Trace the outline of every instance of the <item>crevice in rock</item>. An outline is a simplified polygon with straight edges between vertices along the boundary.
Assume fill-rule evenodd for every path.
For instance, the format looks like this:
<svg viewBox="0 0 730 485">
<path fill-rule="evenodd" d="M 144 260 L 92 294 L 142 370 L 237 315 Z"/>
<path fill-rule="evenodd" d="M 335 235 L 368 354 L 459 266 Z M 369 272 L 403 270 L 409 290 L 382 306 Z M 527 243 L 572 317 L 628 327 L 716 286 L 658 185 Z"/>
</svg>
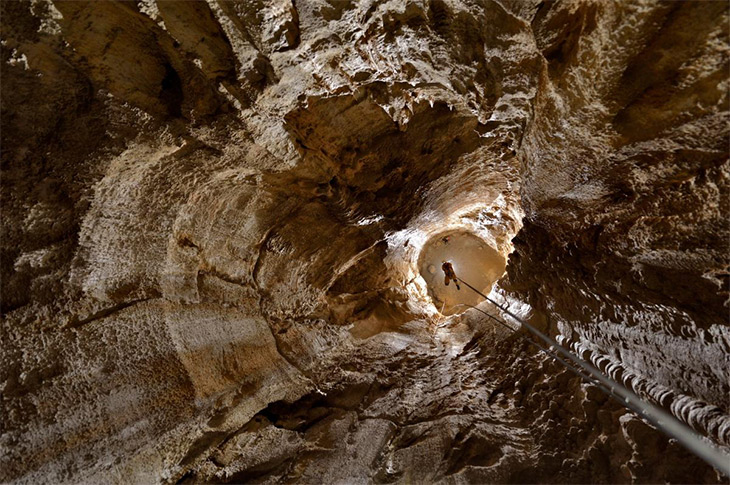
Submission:
<svg viewBox="0 0 730 485">
<path fill-rule="evenodd" d="M 159 298 L 159 295 L 150 297 L 142 298 L 122 303 L 96 311 L 85 317 L 81 318 L 77 315 L 70 318 L 63 328 L 68 329 L 72 328 L 76 329 L 92 322 L 106 318 L 114 314 L 122 311 L 130 307 Z"/>
</svg>

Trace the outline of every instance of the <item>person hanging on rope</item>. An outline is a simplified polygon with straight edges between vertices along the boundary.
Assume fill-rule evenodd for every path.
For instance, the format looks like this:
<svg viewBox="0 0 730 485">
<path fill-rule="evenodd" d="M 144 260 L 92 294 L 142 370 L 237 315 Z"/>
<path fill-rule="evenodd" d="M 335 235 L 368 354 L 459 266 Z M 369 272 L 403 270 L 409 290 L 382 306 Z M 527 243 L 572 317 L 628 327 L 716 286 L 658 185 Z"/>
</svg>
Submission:
<svg viewBox="0 0 730 485">
<path fill-rule="evenodd" d="M 442 269 L 445 275 L 445 285 L 448 286 L 451 280 L 453 280 L 458 290 L 460 290 L 460 287 L 452 265 L 450 262 L 444 261 L 442 265 Z"/>
</svg>

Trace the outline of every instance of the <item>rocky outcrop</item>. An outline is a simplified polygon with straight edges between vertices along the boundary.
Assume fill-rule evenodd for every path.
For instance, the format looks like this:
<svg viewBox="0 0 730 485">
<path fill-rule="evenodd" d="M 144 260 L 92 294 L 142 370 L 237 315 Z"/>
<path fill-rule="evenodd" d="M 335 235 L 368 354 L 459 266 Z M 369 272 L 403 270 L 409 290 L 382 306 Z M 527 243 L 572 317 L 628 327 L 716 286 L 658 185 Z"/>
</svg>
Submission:
<svg viewBox="0 0 730 485">
<path fill-rule="evenodd" d="M 437 309 L 439 278 L 423 278 L 427 249 L 447 234 L 467 234 L 490 254 L 473 265 L 500 275 L 502 258 L 508 267 L 491 294 L 723 447 L 728 445 L 728 208 L 727 6 L 724 2 L 543 2 L 480 0 L 377 1 L 281 0 L 82 2 L 31 0 L 2 3 L 2 273 L 0 379 L 0 481 L 225 482 L 523 482 L 720 481 L 718 473 L 481 312 Z"/>
</svg>

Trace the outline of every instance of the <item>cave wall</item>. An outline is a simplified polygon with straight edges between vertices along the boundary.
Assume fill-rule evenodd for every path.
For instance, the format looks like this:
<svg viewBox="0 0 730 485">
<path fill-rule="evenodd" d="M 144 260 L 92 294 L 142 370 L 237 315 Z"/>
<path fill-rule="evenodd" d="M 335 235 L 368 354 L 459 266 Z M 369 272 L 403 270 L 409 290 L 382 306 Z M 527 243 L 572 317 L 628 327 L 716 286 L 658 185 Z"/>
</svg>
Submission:
<svg viewBox="0 0 730 485">
<path fill-rule="evenodd" d="M 446 229 L 474 232 L 511 260 L 498 294 L 532 309 L 528 316 L 624 377 L 716 441 L 729 443 L 727 288 L 727 6 L 721 2 L 654 3 L 445 1 L 410 2 L 226 1 L 51 2 L 34 0 L 2 3 L 2 275 L 0 481 L 238 481 L 272 477 L 331 481 L 356 477 L 379 481 L 565 481 L 718 479 L 712 470 L 524 345 L 470 313 L 446 319 L 437 316 L 417 269 L 418 252 L 430 237 Z"/>
<path fill-rule="evenodd" d="M 510 267 L 511 281 L 531 295 L 530 302 L 554 315 L 554 330 L 612 359 L 615 363 L 679 394 L 692 395 L 720 407 L 725 415 L 730 404 L 728 345 L 728 277 L 730 229 L 728 221 L 728 127 L 726 5 L 683 2 L 652 5 L 544 4 L 531 20 L 537 44 L 547 61 L 535 103 L 536 116 L 524 136 L 521 154 L 525 159 L 522 183 L 522 199 L 527 221 L 518 239 L 517 251 Z M 530 273 L 545 275 L 543 281 L 522 285 Z M 600 55 L 611 51 L 610 59 Z"/>
</svg>

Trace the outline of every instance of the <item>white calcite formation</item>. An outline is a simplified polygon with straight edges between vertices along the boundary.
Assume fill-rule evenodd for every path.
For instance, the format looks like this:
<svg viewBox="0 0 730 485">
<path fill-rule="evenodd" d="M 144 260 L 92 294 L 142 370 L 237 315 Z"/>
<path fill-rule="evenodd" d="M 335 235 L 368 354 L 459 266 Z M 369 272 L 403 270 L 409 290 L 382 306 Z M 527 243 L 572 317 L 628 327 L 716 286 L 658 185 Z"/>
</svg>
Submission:
<svg viewBox="0 0 730 485">
<path fill-rule="evenodd" d="M 429 252 L 446 235 L 472 240 L 451 257 L 465 274 L 484 274 L 479 286 L 644 398 L 661 405 L 726 453 L 730 448 L 730 326 L 728 322 L 730 169 L 728 160 L 729 10 L 728 2 L 476 0 L 183 0 L 93 1 L 0 1 L 2 124 L 0 392 L 0 482 L 39 483 L 268 483 L 721 482 L 727 478 L 540 352 L 523 337 L 467 307 L 443 312 L 442 250 Z M 482 310 L 498 314 L 494 306 L 476 300 Z"/>
</svg>

